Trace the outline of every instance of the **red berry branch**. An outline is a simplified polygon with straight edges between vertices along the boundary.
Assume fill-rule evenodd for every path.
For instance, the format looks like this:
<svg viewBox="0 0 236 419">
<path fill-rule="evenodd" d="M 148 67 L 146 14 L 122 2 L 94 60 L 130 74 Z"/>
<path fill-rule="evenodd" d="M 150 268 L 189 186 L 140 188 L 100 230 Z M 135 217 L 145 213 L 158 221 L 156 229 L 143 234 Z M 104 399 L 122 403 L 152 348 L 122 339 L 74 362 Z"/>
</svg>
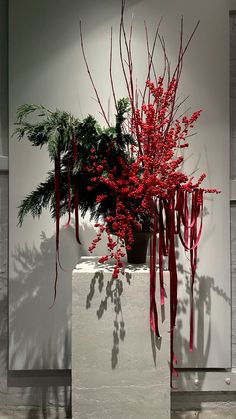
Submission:
<svg viewBox="0 0 236 419">
<path fill-rule="evenodd" d="M 124 255 L 124 249 L 129 250 L 132 246 L 135 231 L 148 231 L 152 233 L 150 249 L 150 329 L 159 336 L 157 310 L 155 298 L 156 268 L 157 254 L 159 259 L 160 303 L 164 305 L 163 264 L 163 256 L 168 256 L 168 265 L 170 273 L 171 335 L 171 368 L 174 373 L 173 331 L 175 326 L 177 308 L 177 278 L 175 248 L 175 236 L 178 236 L 185 250 L 190 253 L 191 279 L 190 342 L 190 350 L 193 350 L 193 289 L 197 260 L 197 249 L 202 229 L 203 193 L 219 193 L 217 189 L 206 189 L 201 186 L 206 174 L 201 174 L 197 180 L 183 172 L 183 157 L 180 150 L 189 146 L 188 140 L 195 123 L 201 114 L 201 110 L 195 111 L 190 116 L 186 114 L 176 117 L 185 99 L 180 102 L 177 96 L 184 58 L 186 52 L 200 22 L 198 22 L 185 45 L 183 39 L 183 19 L 181 20 L 179 49 L 176 67 L 171 74 L 170 62 L 167 55 L 165 43 L 159 32 L 159 24 L 156 31 L 152 48 L 150 48 L 146 22 L 145 27 L 148 61 L 147 79 L 141 96 L 142 104 L 138 106 L 138 95 L 134 88 L 131 40 L 132 36 L 132 22 L 128 37 L 124 23 L 124 15 L 125 1 L 122 1 L 119 40 L 121 68 L 123 73 L 131 108 L 127 117 L 128 129 L 134 140 L 129 150 L 130 158 L 128 162 L 120 157 L 119 162 L 121 170 L 117 171 L 109 162 L 109 155 L 102 166 L 98 163 L 94 163 L 95 176 L 88 188 L 101 184 L 106 185 L 106 193 L 97 197 L 97 202 L 111 198 L 116 204 L 114 210 L 100 222 L 95 225 L 99 230 L 89 249 L 92 253 L 104 232 L 107 236 L 108 255 L 100 257 L 99 262 L 104 263 L 111 259 L 116 260 L 112 276 L 117 279 L 123 268 L 121 259 Z M 153 56 L 157 39 L 159 39 L 164 58 L 164 67 L 163 74 L 157 78 L 153 62 Z M 110 73 L 113 96 L 116 105 L 116 98 L 112 76 L 112 34 L 111 36 Z M 159 243 L 157 248 L 157 233 L 159 233 Z"/>
</svg>

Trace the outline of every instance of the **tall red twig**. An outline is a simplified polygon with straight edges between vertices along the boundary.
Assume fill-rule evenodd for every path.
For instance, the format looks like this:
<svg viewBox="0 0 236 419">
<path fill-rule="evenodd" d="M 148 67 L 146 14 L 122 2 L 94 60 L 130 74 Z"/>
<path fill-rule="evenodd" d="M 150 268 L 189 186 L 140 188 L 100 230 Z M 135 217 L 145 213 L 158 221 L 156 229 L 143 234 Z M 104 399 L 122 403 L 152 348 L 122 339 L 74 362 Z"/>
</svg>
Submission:
<svg viewBox="0 0 236 419">
<path fill-rule="evenodd" d="M 121 173 L 115 177 L 113 168 L 109 174 L 109 165 L 106 169 L 106 176 L 101 175 L 99 179 L 95 178 L 95 182 L 99 182 L 109 188 L 108 196 L 116 202 L 115 212 L 106 217 L 103 224 L 98 223 L 99 231 L 97 239 L 94 239 L 89 250 L 93 251 L 103 232 L 107 232 L 109 256 L 102 257 L 99 261 L 103 262 L 112 257 L 116 262 L 112 277 L 117 279 L 122 265 L 121 258 L 123 254 L 122 250 L 126 245 L 127 251 L 133 242 L 133 231 L 140 231 L 144 226 L 141 221 L 142 217 L 151 220 L 150 281 L 150 329 L 159 336 L 157 308 L 155 297 L 156 277 L 156 255 L 158 251 L 160 262 L 159 271 L 160 291 L 160 304 L 164 305 L 163 260 L 163 256 L 168 256 L 168 261 L 170 274 L 171 364 L 171 372 L 175 373 L 174 365 L 176 360 L 174 353 L 173 336 L 176 320 L 178 302 L 177 297 L 177 271 L 175 249 L 175 238 L 177 234 L 186 251 L 190 252 L 190 261 L 192 277 L 191 284 L 190 343 L 190 350 L 193 350 L 193 288 L 197 262 L 197 248 L 202 229 L 202 218 L 203 192 L 217 193 L 216 189 L 205 189 L 200 186 L 205 176 L 203 173 L 194 184 L 193 177 L 181 172 L 183 157 L 178 155 L 177 150 L 189 146 L 185 140 L 190 137 L 189 130 L 198 118 L 201 111 L 194 112 L 190 117 L 186 117 L 186 110 L 181 116 L 176 117 L 187 98 L 181 100 L 178 91 L 183 65 L 183 59 L 200 22 L 198 21 L 186 43 L 184 43 L 184 22 L 182 16 L 180 26 L 179 45 L 176 68 L 171 69 L 164 39 L 160 34 L 160 21 L 157 26 L 151 48 L 146 22 L 144 22 L 148 60 L 145 86 L 142 91 L 134 82 L 134 72 L 132 50 L 133 18 L 128 33 L 124 21 L 125 0 L 122 0 L 119 33 L 119 51 L 121 67 L 131 108 L 129 119 L 129 131 L 133 138 L 134 144 L 130 153 L 132 157 L 130 164 L 125 163 L 120 155 Z M 154 64 L 154 54 L 158 39 L 163 55 L 163 71 L 161 76 L 157 77 Z M 117 106 L 112 70 L 113 46 L 113 37 L 111 28 L 110 57 L 110 80 L 114 102 Z M 103 111 L 102 105 L 93 81 L 84 52 L 82 35 L 81 31 L 81 45 L 87 69 L 101 109 Z M 156 240 L 158 216 L 159 218 L 159 246 Z M 111 237 L 111 230 L 110 225 L 117 236 L 116 242 Z M 138 91 L 141 97 L 141 106 L 138 108 Z M 197 221 L 201 219 L 199 228 L 197 230 Z M 190 195 L 192 204 L 190 209 Z M 154 78 L 155 84 L 150 80 Z M 133 199 L 136 205 L 132 205 Z"/>
<path fill-rule="evenodd" d="M 83 56 L 86 66 L 88 74 L 94 90 L 95 94 L 101 110 L 103 116 L 108 126 L 110 126 L 109 122 L 102 104 L 101 101 L 101 100 L 94 82 L 92 77 L 88 63 L 86 57 L 84 47 L 82 31 L 82 23 L 80 20 L 80 33 L 81 47 Z"/>
<path fill-rule="evenodd" d="M 110 39 L 110 63 L 109 68 L 110 80 L 112 92 L 114 103 L 117 110 L 117 101 L 115 91 L 113 78 L 112 71 L 112 66 L 113 48 L 113 41 L 112 28 L 111 26 Z"/>
</svg>

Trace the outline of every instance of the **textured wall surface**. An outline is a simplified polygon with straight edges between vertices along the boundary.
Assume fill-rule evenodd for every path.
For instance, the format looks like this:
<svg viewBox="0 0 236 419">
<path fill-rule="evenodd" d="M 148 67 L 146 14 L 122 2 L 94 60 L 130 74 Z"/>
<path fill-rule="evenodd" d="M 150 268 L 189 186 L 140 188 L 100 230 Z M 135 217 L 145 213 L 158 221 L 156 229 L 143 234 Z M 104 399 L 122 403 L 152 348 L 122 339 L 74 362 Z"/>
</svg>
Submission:
<svg viewBox="0 0 236 419">
<path fill-rule="evenodd" d="M 0 316 L 1 320 L 0 327 L 0 391 L 6 391 L 7 381 L 7 370 L 8 348 L 8 175 L 6 174 L 0 173 Z"/>
<path fill-rule="evenodd" d="M 0 172 L 0 320 L 1 318 L 0 327 L 0 393 L 5 394 L 7 390 L 7 371 L 8 349 L 8 172 Z M 0 157 L 8 155 L 8 25 L 7 0 L 0 0 Z"/>
<path fill-rule="evenodd" d="M 230 127 L 231 149 L 231 180 L 236 179 L 236 13 L 230 15 L 230 117 Z M 231 264 L 232 286 L 232 366 L 236 368 L 236 201 L 231 202 Z"/>
<path fill-rule="evenodd" d="M 0 156 L 8 156 L 8 2 L 5 0 L 0 0 L 0 63 Z"/>
<path fill-rule="evenodd" d="M 236 179 L 236 13 L 230 15 L 230 126 L 231 148 L 230 158 L 231 168 L 231 179 Z"/>
<path fill-rule="evenodd" d="M 231 262 L 232 282 L 232 367 L 236 367 L 236 203 L 235 203 L 231 205 Z"/>
</svg>

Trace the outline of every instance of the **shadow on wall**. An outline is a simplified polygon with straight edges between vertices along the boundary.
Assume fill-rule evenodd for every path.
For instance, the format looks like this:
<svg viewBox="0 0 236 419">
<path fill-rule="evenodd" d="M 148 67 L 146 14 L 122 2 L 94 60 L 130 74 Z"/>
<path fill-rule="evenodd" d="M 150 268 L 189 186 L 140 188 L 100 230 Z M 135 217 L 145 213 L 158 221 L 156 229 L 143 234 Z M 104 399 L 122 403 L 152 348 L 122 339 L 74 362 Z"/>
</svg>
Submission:
<svg viewBox="0 0 236 419">
<path fill-rule="evenodd" d="M 0 292 L 0 316 L 1 320 L 0 327 L 0 373 L 1 379 L 4 383 L 4 380 L 7 374 L 7 369 L 8 347 L 7 342 L 8 336 L 7 332 L 8 328 L 7 325 L 8 301 L 7 292 L 1 289 Z M 1 285 L 3 288 L 7 288 L 7 281 L 5 278 L 1 278 L 0 281 L 1 281 Z"/>
<path fill-rule="evenodd" d="M 83 246 L 76 243 L 74 236 L 74 230 L 73 225 L 66 229 L 60 229 L 60 244 L 61 262 L 64 270 L 59 269 L 57 296 L 54 306 L 49 310 L 53 300 L 55 271 L 55 234 L 49 239 L 43 231 L 41 235 L 41 243 L 38 249 L 34 246 L 30 247 L 26 243 L 24 247 L 17 246 L 11 256 L 14 269 L 14 278 L 10 282 L 9 331 L 9 371 L 25 374 L 29 371 L 34 380 L 31 389 L 20 389 L 17 394 L 21 394 L 19 404 L 33 405 L 32 410 L 36 416 L 34 408 L 40 403 L 42 411 L 46 419 L 48 404 L 65 407 L 66 414 L 70 417 L 71 399 L 70 387 L 57 383 L 53 386 L 48 386 L 48 378 L 51 374 L 49 370 L 69 370 L 71 366 L 71 291 L 72 271 L 78 262 L 81 255 L 88 255 L 87 244 L 94 238 L 95 232 L 92 226 L 82 221 L 80 232 Z M 0 369 L 6 368 L 7 352 L 7 345 L 1 345 L 0 356 Z M 6 310 L 7 299 L 5 299 L 0 306 L 2 311 Z M 11 379 L 11 387 L 18 387 L 18 383 Z M 37 385 L 37 376 L 39 369 L 42 374 Z M 0 327 L 4 329 L 3 321 Z M 15 400 L 13 404 L 19 403 Z"/>
<path fill-rule="evenodd" d="M 26 242 L 24 247 L 17 246 L 14 252 L 11 256 L 14 268 L 15 277 L 10 282 L 9 334 L 9 369 L 23 369 L 64 368 L 63 361 L 65 357 L 64 350 L 64 339 L 69 327 L 71 307 L 70 295 L 71 291 L 71 270 L 67 272 L 63 272 L 59 271 L 58 288 L 57 298 L 55 304 L 51 310 L 48 310 L 53 300 L 53 284 L 55 277 L 55 236 L 47 238 L 45 233 L 42 231 L 40 248 L 32 247 L 30 249 Z M 66 260 L 67 266 L 73 267 L 75 262 L 73 253 L 71 255 L 68 246 L 68 252 L 64 255 L 64 248 L 62 264 Z M 66 234 L 62 233 L 61 243 L 65 242 Z"/>
<path fill-rule="evenodd" d="M 94 238 L 95 232 L 92 226 L 82 222 L 81 231 L 81 240 L 84 245 L 78 245 L 74 237 L 74 230 L 72 225 L 67 229 L 61 229 L 60 236 L 60 257 L 63 270 L 59 269 L 58 273 L 57 296 L 54 306 L 49 310 L 53 300 L 55 273 L 55 235 L 49 238 L 42 231 L 40 248 L 38 249 L 34 246 L 30 248 L 26 243 L 24 247 L 17 246 L 11 256 L 14 272 L 14 279 L 11 277 L 10 287 L 9 334 L 9 369 L 29 369 L 66 368 L 65 359 L 70 356 L 70 347 L 68 354 L 64 353 L 64 344 L 65 338 L 70 332 L 71 310 L 71 289 L 72 271 L 78 262 L 81 255 L 88 255 L 87 247 L 90 241 Z M 98 251 L 103 250 L 101 246 Z"/>
<path fill-rule="evenodd" d="M 221 298 L 230 306 L 231 301 L 224 291 L 224 290 L 215 285 L 215 279 L 209 276 L 198 276 L 196 271 L 194 290 L 194 321 L 195 325 L 194 332 L 195 339 L 193 340 L 196 342 L 193 346 L 193 352 L 191 353 L 189 349 L 189 338 L 186 338 L 182 335 L 183 327 L 182 315 L 187 316 L 188 331 L 189 329 L 190 295 L 190 280 L 191 276 L 189 271 L 185 269 L 181 263 L 177 263 L 178 277 L 178 281 L 180 288 L 185 286 L 185 297 L 178 297 L 177 322 L 174 335 L 174 345 L 176 358 L 179 365 L 191 365 L 191 370 L 186 370 L 184 376 L 180 375 L 176 380 L 177 387 L 180 380 L 194 381 L 195 375 L 194 368 L 199 368 L 199 364 L 203 368 L 207 368 L 209 353 L 210 349 L 212 328 L 211 323 L 211 309 L 212 293 L 216 293 Z M 201 385 L 204 381 L 204 373 L 199 381 L 198 390 L 201 391 Z M 185 388 L 187 383 L 183 383 Z"/>
</svg>

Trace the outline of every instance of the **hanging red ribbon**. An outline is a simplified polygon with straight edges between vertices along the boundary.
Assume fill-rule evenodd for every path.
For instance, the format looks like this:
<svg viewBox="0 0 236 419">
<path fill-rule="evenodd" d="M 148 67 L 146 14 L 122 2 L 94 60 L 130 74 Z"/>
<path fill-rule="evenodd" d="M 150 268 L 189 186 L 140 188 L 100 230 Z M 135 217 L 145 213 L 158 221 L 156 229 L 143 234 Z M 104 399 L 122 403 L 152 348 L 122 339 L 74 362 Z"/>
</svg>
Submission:
<svg viewBox="0 0 236 419">
<path fill-rule="evenodd" d="M 191 222 L 188 226 L 187 228 L 190 229 L 190 236 L 192 231 L 196 230 L 196 236 L 192 242 L 192 245 L 191 242 L 189 247 L 185 241 L 182 236 L 181 231 L 179 231 L 179 235 L 181 242 L 186 250 L 189 251 L 193 250 L 198 246 L 200 239 L 202 231 L 203 222 L 202 203 L 203 199 L 202 198 L 202 191 L 200 191 L 196 190 L 192 192 L 192 205 L 191 218 Z M 197 227 L 197 220 L 199 216 L 199 214 L 201 214 L 199 231 L 197 232 L 196 225 Z"/>
<path fill-rule="evenodd" d="M 71 185 L 70 168 L 70 156 L 68 156 L 67 171 L 67 190 L 68 208 L 68 220 L 66 224 L 63 226 L 66 228 L 68 228 L 70 224 L 71 218 Z"/>
<path fill-rule="evenodd" d="M 153 232 L 150 243 L 150 324 L 151 330 L 155 333 L 157 337 L 160 337 L 159 329 L 158 324 L 158 316 L 156 302 L 155 294 L 156 290 L 156 246 L 157 224 L 156 203 L 155 204 L 153 218 Z"/>
<path fill-rule="evenodd" d="M 176 320 L 177 308 L 177 274 L 176 267 L 175 244 L 175 213 L 174 198 L 174 194 L 170 199 L 168 203 L 168 213 L 169 235 L 169 261 L 170 283 L 170 332 L 171 362 L 170 361 L 171 369 L 171 375 L 177 374 L 174 368 L 174 361 L 175 359 L 173 343 L 174 329 Z"/>
<path fill-rule="evenodd" d="M 55 209 L 56 231 L 56 260 L 55 262 L 56 266 L 55 270 L 54 291 L 54 296 L 52 306 L 51 304 L 50 309 L 52 308 L 55 302 L 57 293 L 58 271 L 58 260 L 60 264 L 59 257 L 59 249 L 60 227 L 60 147 L 58 144 L 58 150 L 57 155 L 54 161 L 54 180 L 55 202 Z"/>
<path fill-rule="evenodd" d="M 163 205 L 161 200 L 159 200 L 159 241 L 158 245 L 159 261 L 159 271 L 160 291 L 160 303 L 162 307 L 164 304 L 164 290 L 163 271 L 163 257 L 164 237 L 164 233 L 163 214 Z"/>
<path fill-rule="evenodd" d="M 194 308 L 193 289 L 195 280 L 195 276 L 197 263 L 197 245 L 200 238 L 201 233 L 202 229 L 203 207 L 203 192 L 200 190 L 195 190 L 192 195 L 192 213 L 191 217 L 193 221 L 194 218 L 198 218 L 200 211 L 201 213 L 201 226 L 197 237 L 197 221 L 194 225 L 191 230 L 190 237 L 190 253 L 191 275 L 190 300 L 190 335 L 189 348 L 192 353 L 193 348 L 194 330 Z"/>
<path fill-rule="evenodd" d="M 79 244 L 81 244 L 79 236 L 79 208 L 78 210 L 79 203 L 79 199 L 77 183 L 76 175 L 73 176 L 74 186 L 74 204 L 75 222 L 75 233 L 76 239 Z M 74 135 L 72 140 L 73 154 L 73 158 L 74 164 L 76 163 L 77 159 L 77 146 L 76 141 Z"/>
<path fill-rule="evenodd" d="M 158 247 L 159 261 L 160 297 L 160 305 L 164 304 L 163 262 L 163 256 L 168 254 L 168 267 L 170 274 L 170 342 L 171 360 L 170 364 L 171 370 L 171 375 L 178 375 L 174 367 L 177 362 L 174 351 L 173 339 L 177 313 L 177 290 L 178 286 L 175 247 L 175 234 L 178 234 L 185 250 L 190 252 L 191 277 L 190 296 L 190 338 L 189 342 L 190 352 L 193 348 L 193 335 L 194 337 L 193 316 L 194 305 L 193 298 L 193 289 L 194 285 L 197 261 L 197 247 L 201 236 L 203 220 L 202 221 L 203 205 L 203 191 L 197 189 L 191 192 L 178 190 L 168 199 L 159 199 L 159 243 Z M 155 210 L 154 219 L 153 236 L 151 240 L 150 249 L 150 322 L 151 330 L 156 332 L 159 337 L 157 323 L 157 311 L 155 297 L 156 265 L 156 243 L 157 221 L 157 214 Z M 180 227 L 182 222 L 184 229 L 184 238 L 182 235 Z M 191 209 L 189 209 L 189 197 L 190 193 L 192 197 L 191 202 Z M 200 225 L 198 229 L 197 222 L 200 217 Z M 163 211 L 165 211 L 165 223 L 163 217 Z"/>
<path fill-rule="evenodd" d="M 196 269 L 197 261 L 197 249 L 200 239 L 202 231 L 203 221 L 203 191 L 198 189 L 197 189 L 192 192 L 191 213 L 191 219 L 189 224 L 188 192 L 180 192 L 178 196 L 178 203 L 176 209 L 180 215 L 184 228 L 184 239 L 182 236 L 180 228 L 179 231 L 179 236 L 185 250 L 190 252 L 190 265 L 191 269 L 190 292 L 190 331 L 189 348 L 191 352 L 193 350 L 194 328 L 194 307 L 193 290 L 195 278 Z M 197 232 L 197 221 L 200 214 L 200 226 Z"/>
</svg>

